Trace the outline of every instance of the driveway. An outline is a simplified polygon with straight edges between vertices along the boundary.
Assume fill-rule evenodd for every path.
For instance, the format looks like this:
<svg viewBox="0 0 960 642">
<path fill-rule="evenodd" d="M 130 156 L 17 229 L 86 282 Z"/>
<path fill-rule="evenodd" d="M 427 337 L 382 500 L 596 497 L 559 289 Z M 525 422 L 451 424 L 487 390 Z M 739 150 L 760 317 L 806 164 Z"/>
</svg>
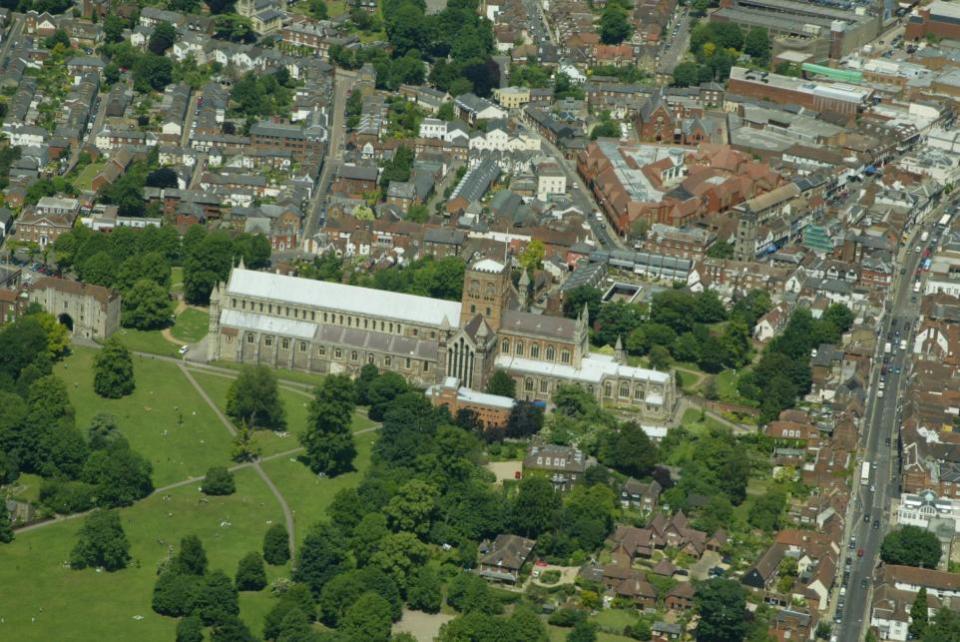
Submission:
<svg viewBox="0 0 960 642">
<path fill-rule="evenodd" d="M 700 560 L 691 566 L 689 570 L 691 579 L 700 580 L 706 580 L 708 575 L 709 569 L 719 565 L 726 568 L 726 564 L 721 564 L 722 556 L 718 553 L 714 551 L 705 551 Z"/>
<path fill-rule="evenodd" d="M 442 625 L 456 616 L 442 613 L 428 614 L 423 612 L 405 609 L 401 620 L 393 625 L 391 633 L 396 634 L 403 632 L 411 634 L 420 642 L 431 642 L 438 636 Z"/>
<path fill-rule="evenodd" d="M 509 460 L 511 461 L 493 462 L 486 464 L 485 468 L 493 472 L 496 477 L 496 483 L 501 483 L 505 480 L 513 480 L 517 479 L 516 475 L 522 470 L 522 460 Z"/>
</svg>

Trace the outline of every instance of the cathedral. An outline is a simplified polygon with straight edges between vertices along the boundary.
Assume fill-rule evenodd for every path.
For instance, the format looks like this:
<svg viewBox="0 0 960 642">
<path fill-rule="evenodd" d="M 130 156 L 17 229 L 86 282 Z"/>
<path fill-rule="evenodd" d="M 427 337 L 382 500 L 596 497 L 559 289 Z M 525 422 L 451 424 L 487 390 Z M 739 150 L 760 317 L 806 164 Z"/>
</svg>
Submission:
<svg viewBox="0 0 960 642">
<path fill-rule="evenodd" d="M 527 312 L 526 287 L 513 288 L 508 265 L 485 258 L 467 267 L 461 302 L 457 302 L 244 269 L 243 263 L 232 270 L 227 282 L 218 284 L 211 295 L 208 360 L 258 364 L 323 373 L 357 374 L 364 363 L 401 374 L 414 385 L 424 388 L 456 378 L 460 386 L 483 391 L 495 369 L 503 369 L 516 380 L 517 399 L 549 402 L 557 386 L 575 384 L 592 393 L 604 406 L 627 407 L 645 421 L 665 422 L 671 417 L 676 399 L 675 379 L 668 373 L 629 366 L 620 345 L 614 356 L 590 353 L 588 312 L 585 308 L 576 320 Z"/>
</svg>

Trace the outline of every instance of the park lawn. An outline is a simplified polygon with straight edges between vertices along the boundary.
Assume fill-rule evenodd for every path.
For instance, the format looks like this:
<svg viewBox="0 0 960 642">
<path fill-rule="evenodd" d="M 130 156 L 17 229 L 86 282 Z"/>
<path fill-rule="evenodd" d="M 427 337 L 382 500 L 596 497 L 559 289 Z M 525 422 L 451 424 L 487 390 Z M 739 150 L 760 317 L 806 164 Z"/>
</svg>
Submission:
<svg viewBox="0 0 960 642">
<path fill-rule="evenodd" d="M 203 503 L 195 485 L 190 485 L 150 497 L 121 511 L 121 519 L 131 546 L 132 564 L 126 569 L 113 573 L 67 569 L 62 563 L 68 559 L 83 518 L 67 520 L 16 536 L 13 543 L 0 547 L 0 586 L 4 587 L 0 613 L 4 618 L 2 639 L 23 641 L 62 640 L 97 642 L 101 640 L 173 640 L 177 620 L 157 615 L 150 607 L 158 564 L 167 557 L 170 545 L 177 546 L 182 537 L 195 533 L 203 541 L 211 570 L 220 569 L 234 577 L 239 559 L 250 551 L 261 550 L 263 535 L 273 521 L 282 520 L 282 512 L 271 492 L 251 468 L 236 472 L 237 494 L 225 497 L 210 497 Z M 262 631 L 263 614 L 272 605 L 268 588 L 258 594 L 241 594 L 241 617 L 258 633 Z M 288 574 L 288 567 L 268 568 L 269 580 Z"/>
<path fill-rule="evenodd" d="M 271 368 L 282 385 L 284 380 L 296 383 L 304 384 L 312 386 L 317 386 L 323 381 L 325 375 L 281 368 Z M 214 361 L 209 364 L 217 367 L 239 371 L 246 367 L 245 364 L 227 361 Z"/>
<path fill-rule="evenodd" d="M 279 394 L 286 411 L 289 432 L 282 434 L 267 430 L 254 430 L 254 440 L 260 446 L 262 456 L 267 456 L 297 448 L 299 444 L 295 435 L 306 426 L 307 410 L 305 404 L 309 402 L 309 398 L 303 395 L 281 387 Z M 228 392 L 233 380 L 227 376 L 199 370 L 191 370 L 191 374 L 225 415 Z"/>
<path fill-rule="evenodd" d="M 167 341 L 159 330 L 143 331 L 130 328 L 120 328 L 113 336 L 131 351 L 155 354 L 162 356 L 178 357 L 178 345 Z"/>
<path fill-rule="evenodd" d="M 681 422 L 681 424 L 695 434 L 705 434 L 707 431 L 717 429 L 722 430 L 728 428 L 725 424 L 708 415 L 704 415 L 701 419 L 701 411 L 694 408 L 688 408 L 684 413 Z"/>
<path fill-rule="evenodd" d="M 181 292 L 183 289 L 183 267 L 179 266 L 173 266 L 171 269 L 171 292 Z"/>
<path fill-rule="evenodd" d="M 92 191 L 92 181 L 107 163 L 91 163 L 82 169 L 73 180 L 73 184 L 80 192 L 88 191 Z"/>
<path fill-rule="evenodd" d="M 175 323 L 171 329 L 171 333 L 174 338 L 185 343 L 194 343 L 201 340 L 208 333 L 209 323 L 209 311 L 192 308 L 187 308 L 180 313 L 176 318 Z"/>
<path fill-rule="evenodd" d="M 696 373 L 680 369 L 675 370 L 679 379 L 683 392 L 688 393 L 693 392 L 695 388 L 700 381 L 701 377 Z"/>
<path fill-rule="evenodd" d="M 299 546 L 310 526 L 318 521 L 329 519 L 326 511 L 338 490 L 356 486 L 370 465 L 372 445 L 376 437 L 376 432 L 366 432 L 355 437 L 358 454 L 355 461 L 356 471 L 331 478 L 319 478 L 294 456 L 263 462 L 262 467 L 286 499 L 294 515 L 296 540 Z"/>
<path fill-rule="evenodd" d="M 757 404 L 751 400 L 743 398 L 739 393 L 737 386 L 738 377 L 736 371 L 728 369 L 719 373 L 714 377 L 716 392 L 720 400 L 726 403 L 737 404 L 755 407 Z"/>
<path fill-rule="evenodd" d="M 117 400 L 100 398 L 93 390 L 93 360 L 97 350 L 75 347 L 72 354 L 56 366 L 55 371 L 66 383 L 71 402 L 76 410 L 76 424 L 84 432 L 93 416 L 102 412 L 114 415 L 122 431 L 134 449 L 149 459 L 153 465 L 153 481 L 156 488 L 191 477 L 203 475 L 210 466 L 229 464 L 232 437 L 175 364 L 137 355 L 133 356 L 136 390 L 130 395 Z"/>
</svg>

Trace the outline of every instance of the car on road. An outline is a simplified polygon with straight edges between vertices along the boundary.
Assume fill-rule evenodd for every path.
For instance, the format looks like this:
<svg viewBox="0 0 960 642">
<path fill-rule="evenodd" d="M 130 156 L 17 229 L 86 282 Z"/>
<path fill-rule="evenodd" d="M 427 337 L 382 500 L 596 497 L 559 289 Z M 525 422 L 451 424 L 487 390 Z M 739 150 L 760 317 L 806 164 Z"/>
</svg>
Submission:
<svg viewBox="0 0 960 642">
<path fill-rule="evenodd" d="M 863 589 L 867 589 L 869 585 L 869 582 L 867 578 L 863 578 L 860 583 L 861 588 Z"/>
<path fill-rule="evenodd" d="M 864 554 L 864 552 L 863 548 L 858 548 L 857 553 L 858 558 L 862 558 Z"/>
<path fill-rule="evenodd" d="M 870 519 L 870 515 L 867 511 L 864 515 L 864 520 L 862 520 L 866 523 L 869 523 Z"/>
<path fill-rule="evenodd" d="M 189 346 L 185 345 L 184 345 L 179 348 L 178 352 L 181 356 L 186 354 L 189 350 Z"/>
<path fill-rule="evenodd" d="M 886 438 L 885 439 L 885 445 L 889 447 L 891 444 L 891 439 L 892 438 L 888 437 Z"/>
<path fill-rule="evenodd" d="M 875 492 L 875 485 L 873 484 L 872 483 L 870 487 L 870 491 L 871 493 Z"/>
<path fill-rule="evenodd" d="M 876 531 L 877 530 L 880 528 L 880 521 L 879 519 L 875 519 L 873 523 L 873 527 Z"/>
</svg>

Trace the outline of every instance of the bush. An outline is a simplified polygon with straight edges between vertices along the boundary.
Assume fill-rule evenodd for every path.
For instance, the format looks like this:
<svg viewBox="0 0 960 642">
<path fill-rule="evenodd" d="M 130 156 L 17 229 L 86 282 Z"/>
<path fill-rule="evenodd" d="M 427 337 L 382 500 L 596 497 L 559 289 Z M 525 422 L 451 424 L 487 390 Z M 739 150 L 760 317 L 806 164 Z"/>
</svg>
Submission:
<svg viewBox="0 0 960 642">
<path fill-rule="evenodd" d="M 154 587 L 152 602 L 152 609 L 159 614 L 174 617 L 180 617 L 189 615 L 194 611 L 202 580 L 200 576 L 184 573 L 176 569 L 168 569 L 160 574 Z"/>
<path fill-rule="evenodd" d="M 40 503 L 59 514 L 68 514 L 82 512 L 91 509 L 94 505 L 94 497 L 95 487 L 90 484 L 74 481 L 45 480 L 41 485 L 39 496 Z"/>
<path fill-rule="evenodd" d="M 201 486 L 201 490 L 205 495 L 219 496 L 230 495 L 234 493 L 236 489 L 235 482 L 232 474 L 224 467 L 211 467 L 207 472 L 205 477 Z"/>
<path fill-rule="evenodd" d="M 277 566 L 285 564 L 290 560 L 290 552 L 288 532 L 283 524 L 278 523 L 272 525 L 265 534 L 263 548 L 263 557 L 267 563 Z"/>
<path fill-rule="evenodd" d="M 560 608 L 549 616 L 548 623 L 551 625 L 563 627 L 572 627 L 578 622 L 586 617 L 586 613 L 580 610 L 571 608 Z"/>
<path fill-rule="evenodd" d="M 243 591 L 261 591 L 267 584 L 267 579 L 264 567 L 264 562 L 262 556 L 256 552 L 251 552 L 240 560 L 236 577 L 236 585 L 238 590 Z"/>
<path fill-rule="evenodd" d="M 550 570 L 542 573 L 540 579 L 543 584 L 556 584 L 560 579 L 561 575 L 560 571 L 554 570 Z"/>
</svg>

